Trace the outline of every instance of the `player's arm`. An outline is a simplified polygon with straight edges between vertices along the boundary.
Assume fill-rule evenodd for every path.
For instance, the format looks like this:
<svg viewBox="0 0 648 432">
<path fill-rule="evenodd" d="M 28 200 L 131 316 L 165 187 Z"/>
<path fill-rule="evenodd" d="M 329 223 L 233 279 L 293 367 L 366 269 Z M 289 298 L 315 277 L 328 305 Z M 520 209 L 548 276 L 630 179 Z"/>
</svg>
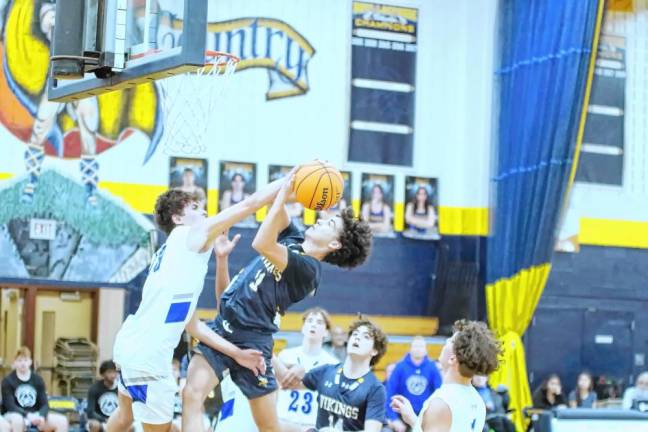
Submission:
<svg viewBox="0 0 648 432">
<path fill-rule="evenodd" d="M 242 366 L 253 371 L 256 375 L 261 374 L 265 374 L 266 367 L 263 355 L 259 350 L 241 349 L 223 338 L 210 329 L 205 323 L 199 320 L 195 312 L 192 317 L 185 327 L 186 330 L 190 335 L 206 345 L 230 357 Z"/>
<path fill-rule="evenodd" d="M 290 221 L 285 205 L 293 195 L 292 190 L 294 168 L 286 177 L 267 215 L 259 229 L 253 241 L 252 246 L 259 254 L 263 256 L 269 261 L 281 272 L 286 269 L 288 262 L 288 248 L 277 241 L 280 233 L 289 225 Z"/>
<path fill-rule="evenodd" d="M 452 414 L 447 404 L 439 398 L 431 398 L 428 408 L 423 415 L 422 424 L 422 432 L 449 432 L 452 424 Z"/>
<path fill-rule="evenodd" d="M 230 279 L 228 258 L 229 256 L 240 239 L 240 234 L 235 235 L 230 241 L 228 237 L 227 232 L 217 237 L 213 244 L 214 253 L 216 257 L 215 297 L 218 309 L 220 304 L 220 298 L 224 291 L 230 283 Z"/>
<path fill-rule="evenodd" d="M 279 180 L 269 184 L 240 202 L 223 210 L 216 215 L 205 219 L 202 223 L 192 226 L 187 240 L 187 244 L 190 250 L 197 252 L 206 252 L 215 238 L 230 227 L 256 212 L 257 210 L 271 202 L 284 182 Z"/>
<path fill-rule="evenodd" d="M 297 364 L 289 365 L 280 357 L 283 352 L 277 356 L 273 356 L 272 362 L 277 381 L 283 389 L 304 389 L 305 387 L 302 381 L 306 373 L 305 369 L 300 365 Z"/>
</svg>

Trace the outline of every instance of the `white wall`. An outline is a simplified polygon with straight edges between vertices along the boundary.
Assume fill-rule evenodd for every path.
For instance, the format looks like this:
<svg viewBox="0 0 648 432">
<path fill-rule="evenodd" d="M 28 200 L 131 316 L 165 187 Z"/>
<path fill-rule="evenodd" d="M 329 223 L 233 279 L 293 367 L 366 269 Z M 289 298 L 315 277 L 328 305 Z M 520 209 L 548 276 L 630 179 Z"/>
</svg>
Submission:
<svg viewBox="0 0 648 432">
<path fill-rule="evenodd" d="M 259 180 L 265 182 L 268 164 L 293 164 L 316 158 L 326 159 L 342 168 L 354 170 L 356 199 L 359 192 L 360 172 L 396 173 L 396 201 L 403 201 L 404 175 L 439 177 L 441 206 L 470 207 L 486 207 L 488 203 L 488 178 L 490 150 L 491 94 L 492 89 L 496 2 L 485 0 L 463 0 L 451 2 L 438 0 L 389 2 L 399 5 L 419 8 L 417 88 L 414 158 L 414 166 L 410 168 L 346 163 L 349 119 L 351 0 L 219 0 L 216 14 L 220 20 L 248 17 L 269 17 L 285 21 L 308 40 L 316 51 L 308 67 L 310 90 L 306 95 L 265 101 L 269 75 L 265 69 L 249 69 L 236 74 L 209 120 L 213 139 L 206 154 L 210 164 L 209 187 L 216 188 L 218 181 L 217 167 L 220 160 L 256 161 Z M 101 181 L 164 185 L 168 182 L 168 155 L 159 150 L 145 166 L 142 162 L 147 144 L 143 138 L 136 136 L 98 156 Z M 24 146 L 0 127 L 3 156 L 0 160 L 0 172 L 24 173 Z M 78 162 L 47 158 L 45 166 L 58 166 L 78 174 Z"/>
</svg>

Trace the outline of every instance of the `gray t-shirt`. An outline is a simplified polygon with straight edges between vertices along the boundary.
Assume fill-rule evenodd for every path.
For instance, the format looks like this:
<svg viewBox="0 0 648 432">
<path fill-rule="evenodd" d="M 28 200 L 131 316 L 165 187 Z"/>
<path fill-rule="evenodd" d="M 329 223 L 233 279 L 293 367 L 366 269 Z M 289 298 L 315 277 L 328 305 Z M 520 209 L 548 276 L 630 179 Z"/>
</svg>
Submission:
<svg viewBox="0 0 648 432">
<path fill-rule="evenodd" d="M 597 400 L 597 396 L 595 392 L 592 391 L 588 393 L 587 397 L 581 400 L 579 405 L 577 402 L 577 407 L 586 408 L 593 408 L 595 403 Z M 569 395 L 569 402 L 577 401 L 577 395 L 576 390 L 572 390 Z"/>
</svg>

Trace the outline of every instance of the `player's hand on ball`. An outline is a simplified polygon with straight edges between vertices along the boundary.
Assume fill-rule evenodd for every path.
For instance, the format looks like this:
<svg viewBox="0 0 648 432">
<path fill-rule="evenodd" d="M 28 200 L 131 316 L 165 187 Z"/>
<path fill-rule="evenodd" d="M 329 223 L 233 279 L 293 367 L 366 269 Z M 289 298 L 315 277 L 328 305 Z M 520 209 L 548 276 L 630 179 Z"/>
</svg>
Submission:
<svg viewBox="0 0 648 432">
<path fill-rule="evenodd" d="M 257 377 L 259 374 L 264 375 L 266 371 L 266 366 L 265 361 L 263 355 L 260 351 L 251 349 L 241 349 L 235 360 L 237 363 L 246 368 L 251 370 Z"/>
<path fill-rule="evenodd" d="M 416 421 L 416 415 L 411 404 L 409 400 L 404 397 L 400 395 L 396 395 L 392 397 L 390 405 L 393 410 L 401 415 L 402 419 L 407 423 L 411 425 L 414 425 Z"/>
<path fill-rule="evenodd" d="M 289 389 L 294 389 L 300 387 L 303 378 L 306 372 L 303 366 L 299 365 L 293 365 L 292 367 L 288 368 L 286 373 L 283 378 L 280 384 L 282 388 Z"/>
<path fill-rule="evenodd" d="M 293 189 L 295 176 L 294 173 L 294 168 L 290 172 L 285 178 L 285 180 L 278 193 L 276 199 L 285 204 L 286 203 L 291 202 L 295 200 L 295 195 Z"/>
<path fill-rule="evenodd" d="M 230 241 L 227 230 L 215 239 L 213 244 L 214 252 L 217 257 L 221 257 L 228 256 L 232 251 L 242 236 L 239 234 L 235 235 Z"/>
</svg>

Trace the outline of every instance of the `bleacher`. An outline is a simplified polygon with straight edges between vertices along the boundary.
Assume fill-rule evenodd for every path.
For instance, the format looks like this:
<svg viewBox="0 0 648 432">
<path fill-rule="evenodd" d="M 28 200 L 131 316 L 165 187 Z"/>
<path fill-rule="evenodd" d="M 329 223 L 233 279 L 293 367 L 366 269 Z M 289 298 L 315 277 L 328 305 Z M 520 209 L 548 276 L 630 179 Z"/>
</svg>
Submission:
<svg viewBox="0 0 648 432">
<path fill-rule="evenodd" d="M 446 338 L 436 336 L 438 329 L 438 319 L 434 317 L 377 315 L 368 317 L 374 322 L 387 334 L 389 343 L 386 353 L 373 370 L 380 380 L 384 379 L 385 369 L 388 364 L 398 362 L 409 350 L 410 342 L 414 336 L 423 336 L 428 344 L 428 355 L 433 359 L 437 359 L 445 342 Z M 302 312 L 290 312 L 282 317 L 280 331 L 274 336 L 275 343 L 274 348 L 275 354 L 286 347 L 298 345 L 301 341 Z M 331 314 L 332 324 L 347 329 L 351 323 L 357 319 L 357 314 Z M 212 320 L 215 315 L 215 310 L 207 309 L 198 309 L 200 319 Z"/>
</svg>

